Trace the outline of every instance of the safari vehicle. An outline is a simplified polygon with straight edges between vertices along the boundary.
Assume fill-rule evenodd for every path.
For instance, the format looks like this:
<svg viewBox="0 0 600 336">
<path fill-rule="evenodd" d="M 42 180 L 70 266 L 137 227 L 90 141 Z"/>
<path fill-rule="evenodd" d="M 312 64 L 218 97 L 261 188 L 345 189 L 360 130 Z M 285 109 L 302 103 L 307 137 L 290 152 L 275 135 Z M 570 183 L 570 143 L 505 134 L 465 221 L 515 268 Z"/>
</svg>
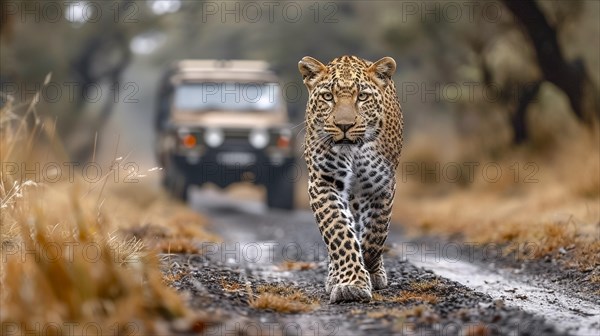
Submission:
<svg viewBox="0 0 600 336">
<path fill-rule="evenodd" d="M 295 171 L 291 128 L 288 121 L 287 105 L 280 90 L 278 78 L 264 61 L 183 60 L 175 63 L 165 74 L 161 82 L 156 120 L 157 138 L 157 155 L 164 172 L 163 185 L 175 196 L 186 201 L 189 186 L 212 183 L 223 188 L 240 181 L 249 181 L 267 188 L 267 205 L 272 208 L 292 209 L 294 201 L 294 183 Z"/>
</svg>

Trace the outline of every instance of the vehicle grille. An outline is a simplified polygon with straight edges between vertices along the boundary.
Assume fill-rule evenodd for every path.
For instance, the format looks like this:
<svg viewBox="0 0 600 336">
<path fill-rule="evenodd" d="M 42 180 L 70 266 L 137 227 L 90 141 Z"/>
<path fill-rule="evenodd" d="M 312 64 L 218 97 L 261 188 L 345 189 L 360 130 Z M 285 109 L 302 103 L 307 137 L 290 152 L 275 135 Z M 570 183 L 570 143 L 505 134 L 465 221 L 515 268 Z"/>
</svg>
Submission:
<svg viewBox="0 0 600 336">
<path fill-rule="evenodd" d="M 241 129 L 226 129 L 224 130 L 225 138 L 227 139 L 238 140 L 242 139 L 247 141 L 249 136 L 250 131 L 249 130 Z"/>
</svg>

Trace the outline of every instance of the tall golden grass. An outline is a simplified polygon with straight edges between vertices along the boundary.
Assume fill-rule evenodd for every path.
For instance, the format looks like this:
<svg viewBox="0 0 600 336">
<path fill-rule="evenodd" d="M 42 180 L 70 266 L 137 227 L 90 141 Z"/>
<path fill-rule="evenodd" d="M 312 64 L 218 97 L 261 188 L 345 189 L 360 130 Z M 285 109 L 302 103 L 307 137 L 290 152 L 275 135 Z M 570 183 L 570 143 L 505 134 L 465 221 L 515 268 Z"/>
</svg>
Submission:
<svg viewBox="0 0 600 336">
<path fill-rule="evenodd" d="M 188 321 L 192 315 L 181 296 L 165 284 L 156 253 L 149 245 L 160 245 L 157 250 L 169 250 L 173 239 L 192 245 L 192 240 L 215 239 L 202 229 L 203 219 L 157 194 L 141 202 L 123 195 L 123 187 L 110 189 L 103 178 L 97 185 L 91 185 L 76 178 L 72 181 L 59 180 L 55 183 L 35 180 L 21 170 L 15 171 L 13 167 L 27 164 L 31 167 L 47 161 L 64 162 L 68 160 L 54 133 L 54 123 L 39 115 L 36 109 L 36 97 L 30 104 L 19 106 L 9 97 L 3 97 L 6 103 L 0 110 L 0 160 L 2 167 L 0 178 L 0 266 L 0 321 L 3 335 L 32 334 L 76 335 L 89 333 L 108 334 L 168 334 L 174 321 Z M 161 228 L 165 233 L 160 244 L 155 242 L 155 238 L 132 233 L 143 224 Z M 192 230 L 182 223 L 172 225 L 182 221 L 197 228 Z M 135 189 L 141 186 L 128 186 Z"/>
</svg>

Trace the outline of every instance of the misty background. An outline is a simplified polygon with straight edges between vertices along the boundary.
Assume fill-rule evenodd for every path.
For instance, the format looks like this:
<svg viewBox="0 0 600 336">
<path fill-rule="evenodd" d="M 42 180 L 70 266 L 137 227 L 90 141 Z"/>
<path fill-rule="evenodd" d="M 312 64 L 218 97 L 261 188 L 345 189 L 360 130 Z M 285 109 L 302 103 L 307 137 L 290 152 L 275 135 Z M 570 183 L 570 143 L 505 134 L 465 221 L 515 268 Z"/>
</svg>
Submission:
<svg viewBox="0 0 600 336">
<path fill-rule="evenodd" d="M 56 121 L 57 133 L 74 161 L 84 162 L 92 158 L 96 132 L 98 139 L 96 159 L 110 161 L 114 156 L 115 145 L 133 161 L 146 168 L 154 167 L 154 117 L 158 86 L 166 66 L 179 59 L 257 59 L 269 61 L 280 76 L 294 126 L 302 122 L 307 94 L 297 70 L 297 61 L 309 54 L 325 63 L 338 56 L 352 54 L 374 61 L 384 56 L 394 57 L 398 66 L 394 76 L 405 118 L 408 160 L 477 160 L 483 158 L 499 159 L 515 149 L 525 147 L 535 152 L 548 151 L 562 137 L 569 137 L 585 129 L 593 129 L 598 116 L 598 84 L 600 80 L 600 58 L 598 45 L 600 5 L 597 1 L 543 1 L 529 2 L 475 1 L 471 2 L 433 1 L 276 2 L 148 0 L 144 1 L 2 1 L 0 73 L 2 92 L 13 97 L 16 104 L 26 105 L 40 91 L 37 113 Z M 42 86 L 49 73 L 50 82 Z"/>
</svg>

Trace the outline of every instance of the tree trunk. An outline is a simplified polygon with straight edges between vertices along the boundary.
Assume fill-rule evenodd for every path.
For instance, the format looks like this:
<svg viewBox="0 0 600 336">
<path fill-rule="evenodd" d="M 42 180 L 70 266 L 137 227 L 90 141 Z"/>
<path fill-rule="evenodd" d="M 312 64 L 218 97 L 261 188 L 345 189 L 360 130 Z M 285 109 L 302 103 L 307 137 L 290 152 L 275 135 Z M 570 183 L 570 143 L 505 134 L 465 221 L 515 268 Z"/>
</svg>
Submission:
<svg viewBox="0 0 600 336">
<path fill-rule="evenodd" d="M 523 143 L 529 139 L 529 128 L 527 122 L 527 108 L 536 96 L 539 91 L 542 82 L 537 82 L 527 86 L 523 90 L 522 95 L 520 95 L 515 112 L 511 117 L 511 124 L 513 131 L 513 143 L 518 145 Z"/>
<path fill-rule="evenodd" d="M 544 79 L 554 84 L 567 95 L 571 108 L 578 119 L 589 126 L 593 126 L 600 116 L 600 104 L 598 91 L 589 77 L 582 61 L 567 62 L 562 53 L 558 42 L 556 30 L 549 23 L 535 1 L 503 0 L 506 6 L 520 22 L 531 41 L 536 52 L 537 60 L 543 75 Z"/>
</svg>

